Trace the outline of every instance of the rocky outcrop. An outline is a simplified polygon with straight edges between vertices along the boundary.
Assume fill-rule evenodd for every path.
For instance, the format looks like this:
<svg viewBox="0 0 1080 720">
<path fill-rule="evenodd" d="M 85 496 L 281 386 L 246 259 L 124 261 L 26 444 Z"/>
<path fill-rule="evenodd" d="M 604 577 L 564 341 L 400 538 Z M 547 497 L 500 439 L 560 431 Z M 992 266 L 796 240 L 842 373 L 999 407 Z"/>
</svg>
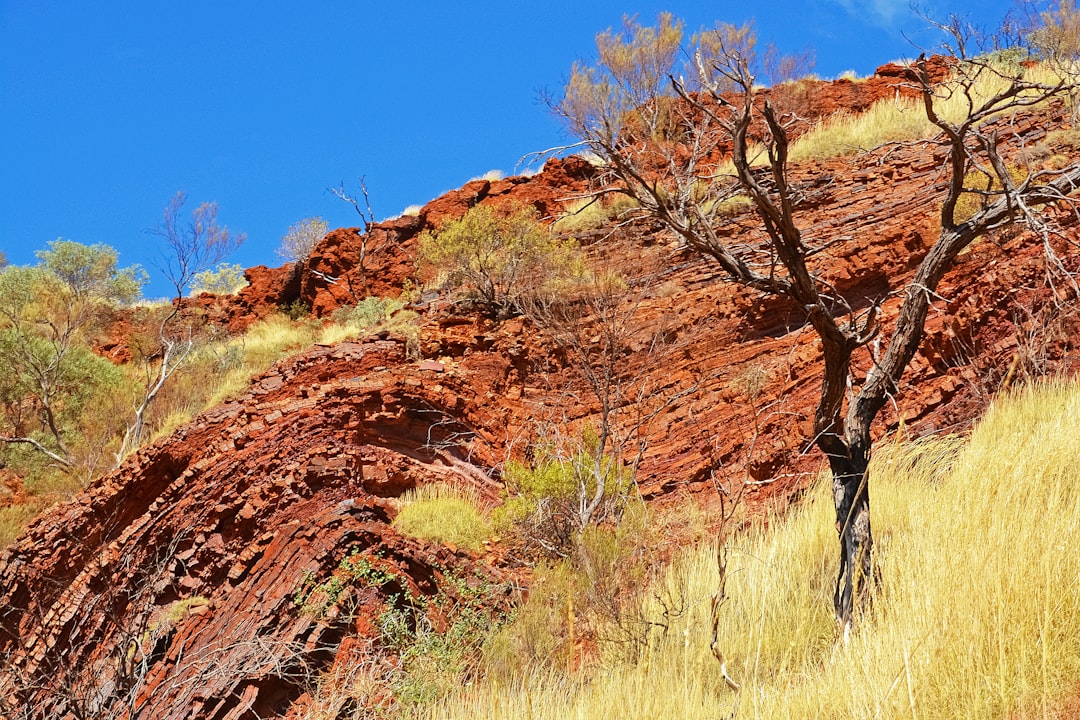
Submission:
<svg viewBox="0 0 1080 720">
<path fill-rule="evenodd" d="M 461 217 L 469 208 L 481 203 L 498 204 L 512 202 L 533 206 L 541 216 L 550 219 L 559 213 L 565 203 L 586 190 L 596 169 L 579 157 L 549 160 L 539 174 L 528 176 L 516 176 L 498 180 L 475 180 L 428 203 L 416 214 L 372 224 L 364 234 L 359 228 L 348 228 L 331 231 L 316 247 L 300 268 L 301 288 L 300 297 L 319 318 L 342 306 L 355 304 L 369 295 L 388 297 L 400 294 L 404 284 L 417 278 L 417 239 L 424 230 L 436 229 L 447 221 Z"/>
<path fill-rule="evenodd" d="M 548 432 L 574 433 L 597 416 L 597 402 L 563 353 L 521 318 L 499 324 L 432 306 L 421 307 L 420 358 L 388 334 L 310 351 L 272 367 L 242 396 L 211 410 L 167 439 L 143 449 L 76 499 L 40 518 L 4 555 L 0 568 L 0 695 L 9 714 L 21 705 L 55 718 L 123 696 L 154 718 L 244 718 L 282 716 L 309 689 L 310 675 L 357 651 L 374 658 L 383 652 L 371 630 L 372 620 L 397 595 L 454 594 L 448 575 L 458 571 L 498 579 L 513 571 L 512 563 L 400 536 L 391 525 L 401 492 L 433 481 L 470 485 L 495 503 L 501 491 L 498 468 L 507 457 L 521 457 Z M 750 506 L 768 497 L 797 498 L 823 466 L 807 438 L 820 380 L 820 349 L 797 307 L 725 284 L 717 268 L 650 224 L 628 224 L 589 250 L 630 277 L 632 290 L 625 307 L 631 329 L 619 362 L 620 381 L 638 384 L 647 403 L 638 483 L 645 498 L 714 497 L 717 487 L 746 483 Z M 964 429 L 1000 387 L 1040 373 L 1076 371 L 1079 324 L 1071 289 L 1046 285 L 1042 239 L 1003 229 L 974 244 L 940 285 L 923 346 L 876 429 L 911 436 Z M 942 191 L 938 157 L 912 146 L 793 169 L 793 181 L 805 190 L 799 217 L 817 269 L 858 308 L 881 301 L 887 327 L 901 299 L 896 295 L 937 234 L 937 210 Z M 475 182 L 428 205 L 416 218 L 402 218 L 371 229 L 366 250 L 351 229 L 330 233 L 305 264 L 298 293 L 320 314 L 327 314 L 365 287 L 386 294 L 408 276 L 418 233 L 477 203 L 516 198 L 547 212 L 592 182 L 591 165 L 569 158 L 552 162 L 535 178 Z M 331 578 L 342 559 L 354 553 L 394 580 L 387 584 L 352 584 L 351 613 L 311 613 L 304 590 L 310 580 Z M 1062 206 L 1048 209 L 1066 229 L 1065 237 L 1049 239 L 1070 271 L 1080 270 L 1077 216 Z M 1045 118 L 1010 118 L 1032 144 L 1045 136 Z M 754 225 L 735 215 L 730 228 L 754 241 Z M 273 270 L 258 285 L 286 288 Z M 872 346 L 854 360 L 868 368 Z M 595 343 L 584 319 L 582 343 Z"/>
<path fill-rule="evenodd" d="M 0 656 L 7 658 L 0 676 L 0 695 L 6 713 L 20 706 L 34 709 L 33 717 L 98 716 L 108 708 L 93 706 L 129 682 L 131 702 L 158 718 L 248 718 L 283 712 L 334 654 L 343 637 L 372 620 L 392 594 L 454 593 L 441 579 L 448 570 L 500 574 L 453 550 L 400 537 L 388 524 L 397 511 L 391 499 L 410 487 L 437 479 L 474 485 L 484 496 L 497 497 L 498 487 L 478 468 L 494 459 L 494 449 L 480 435 L 466 435 L 470 416 L 452 382 L 420 367 L 409 369 L 400 342 L 378 341 L 319 348 L 280 366 L 260 378 L 249 393 L 206 414 L 168 440 L 142 450 L 117 471 L 33 525 L 6 553 L 0 575 Z M 358 587 L 371 611 L 337 619 L 313 618 L 295 601 L 307 578 L 327 579 L 347 553 L 360 553 L 398 580 L 379 588 Z M 196 611 L 170 618 L 170 611 L 187 604 Z"/>
</svg>

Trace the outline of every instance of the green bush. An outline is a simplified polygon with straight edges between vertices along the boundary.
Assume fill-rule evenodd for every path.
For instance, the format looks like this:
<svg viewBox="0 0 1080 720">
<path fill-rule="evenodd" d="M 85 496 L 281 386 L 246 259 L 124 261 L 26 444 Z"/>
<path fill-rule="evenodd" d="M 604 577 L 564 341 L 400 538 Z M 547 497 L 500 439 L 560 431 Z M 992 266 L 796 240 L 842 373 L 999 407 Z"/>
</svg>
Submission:
<svg viewBox="0 0 1080 720">
<path fill-rule="evenodd" d="M 417 488 L 406 492 L 402 498 L 405 503 L 392 525 L 404 534 L 422 539 L 448 543 L 474 551 L 479 550 L 482 544 L 491 534 L 491 526 L 481 509 L 482 501 L 474 491 L 440 484 Z"/>
<path fill-rule="evenodd" d="M 302 299 L 298 298 L 291 302 L 279 306 L 279 311 L 291 320 L 297 321 L 307 317 L 311 312 L 311 308 L 309 304 Z"/>
<path fill-rule="evenodd" d="M 519 313 L 527 296 L 545 293 L 559 293 L 577 284 L 585 275 L 584 258 L 575 240 L 556 238 L 547 227 L 539 223 L 536 212 L 531 208 L 517 203 L 498 208 L 482 205 L 475 206 L 459 219 L 449 222 L 439 232 L 423 234 L 420 239 L 420 264 L 438 274 L 444 288 L 461 291 L 464 296 L 476 300 L 494 317 L 502 319 Z"/>
<path fill-rule="evenodd" d="M 397 656 L 398 662 L 387 678 L 396 703 L 407 708 L 414 708 L 443 696 L 474 680 L 483 644 L 506 620 L 505 609 L 510 588 L 508 584 L 495 582 L 481 573 L 466 576 L 454 569 L 435 566 L 439 590 L 431 595 L 412 592 L 407 578 L 397 573 L 392 563 L 376 553 L 370 554 L 354 548 L 346 554 L 330 577 L 320 582 L 311 571 L 305 573 L 294 593 L 293 602 L 301 613 L 324 622 L 336 622 L 349 617 L 359 588 L 376 588 L 383 599 L 382 609 L 374 619 L 379 645 Z"/>
<path fill-rule="evenodd" d="M 509 461 L 502 472 L 507 495 L 504 503 L 493 514 L 497 529 L 516 539 L 528 553 L 559 557 L 568 557 L 578 545 L 587 524 L 620 523 L 635 488 L 631 471 L 609 457 L 602 456 L 597 466 L 598 439 L 594 429 L 587 426 L 582 437 L 569 450 L 542 446 L 531 466 Z M 597 493 L 598 474 L 605 484 L 601 504 L 591 518 L 582 517 L 582 507 Z"/>
<path fill-rule="evenodd" d="M 363 336 L 377 329 L 385 329 L 405 338 L 410 357 L 419 353 L 420 332 L 416 320 L 419 316 L 413 311 L 403 309 L 411 295 L 407 289 L 397 298 L 388 298 L 369 296 L 355 305 L 342 307 L 336 310 L 332 316 L 333 322 L 325 327 L 318 340 L 325 344 L 331 344 Z"/>
<path fill-rule="evenodd" d="M 190 286 L 192 296 L 207 293 L 217 295 L 233 295 L 249 284 L 244 275 L 244 269 L 240 264 L 220 263 L 213 268 L 193 274 Z"/>
</svg>

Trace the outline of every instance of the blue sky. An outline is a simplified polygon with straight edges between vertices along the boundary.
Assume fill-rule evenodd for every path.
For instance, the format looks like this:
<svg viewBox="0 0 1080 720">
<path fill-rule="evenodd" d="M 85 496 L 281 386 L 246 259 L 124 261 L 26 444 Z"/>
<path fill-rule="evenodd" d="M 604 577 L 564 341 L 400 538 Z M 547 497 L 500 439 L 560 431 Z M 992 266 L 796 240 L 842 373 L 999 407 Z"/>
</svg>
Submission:
<svg viewBox="0 0 1080 720">
<path fill-rule="evenodd" d="M 927 45 L 935 41 L 904 1 L 807 0 L 761 4 L 742 2 L 410 2 L 156 1 L 0 0 L 0 248 L 14 264 L 34 262 L 33 252 L 57 237 L 117 247 L 123 265 L 141 263 L 152 275 L 147 296 L 164 296 L 168 289 L 151 263 L 161 253 L 157 239 L 147 233 L 178 189 L 188 193 L 190 208 L 203 201 L 217 201 L 220 221 L 249 238 L 232 260 L 246 266 L 280 263 L 274 252 L 287 227 L 306 216 L 323 216 L 333 227 L 357 225 L 354 211 L 325 190 L 340 183 L 355 191 L 359 174 L 365 176 L 377 220 L 393 216 L 495 168 L 511 175 L 522 155 L 569 141 L 537 97 L 542 89 L 558 90 L 574 60 L 592 58 L 595 35 L 633 13 L 648 22 L 667 9 L 695 28 L 720 20 L 739 23 L 755 17 L 760 38 L 788 51 L 815 49 L 818 75 L 831 78 L 849 69 L 865 75 L 892 59 L 917 54 L 905 36 Z M 931 0 L 919 5 L 937 18 L 954 11 L 993 26 L 1012 5 L 1006 0 L 960 3 Z"/>
</svg>

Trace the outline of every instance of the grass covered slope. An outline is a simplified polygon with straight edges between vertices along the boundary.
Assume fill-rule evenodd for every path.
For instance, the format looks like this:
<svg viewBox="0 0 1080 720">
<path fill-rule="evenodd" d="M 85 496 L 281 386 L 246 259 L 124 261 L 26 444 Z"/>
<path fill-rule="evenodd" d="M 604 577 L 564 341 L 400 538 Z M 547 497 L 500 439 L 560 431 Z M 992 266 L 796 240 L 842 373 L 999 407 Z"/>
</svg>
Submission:
<svg viewBox="0 0 1080 720">
<path fill-rule="evenodd" d="M 735 707 L 739 718 L 1054 718 L 1080 684 L 1080 556 L 1071 543 L 1080 528 L 1080 387 L 1074 383 L 1042 386 L 998 400 L 968 440 L 945 438 L 910 443 L 881 444 L 872 468 L 872 497 L 880 578 L 875 602 L 846 642 L 839 638 L 830 603 L 837 554 L 831 499 L 824 484 L 806 506 L 790 516 L 739 534 L 730 541 L 726 604 L 722 605 L 719 637 L 732 677 L 743 686 L 738 696 L 725 686 L 709 649 L 709 606 L 717 581 L 714 546 L 691 550 L 672 567 L 664 588 L 652 593 L 687 611 L 633 663 L 612 661 L 588 677 L 551 673 L 521 678 L 510 687 L 477 686 L 431 708 L 428 718 L 714 718 L 729 715 Z"/>
</svg>

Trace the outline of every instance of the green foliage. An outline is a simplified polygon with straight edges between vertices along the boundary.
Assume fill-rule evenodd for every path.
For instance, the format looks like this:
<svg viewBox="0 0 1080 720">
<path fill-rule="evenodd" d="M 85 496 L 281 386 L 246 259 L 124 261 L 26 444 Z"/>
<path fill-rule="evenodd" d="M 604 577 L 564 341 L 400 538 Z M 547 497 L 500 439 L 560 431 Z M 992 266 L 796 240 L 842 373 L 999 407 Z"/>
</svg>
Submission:
<svg viewBox="0 0 1080 720">
<path fill-rule="evenodd" d="M 385 322 L 392 314 L 405 305 L 403 300 L 370 296 L 353 306 L 345 306 L 338 309 L 333 313 L 333 320 L 338 324 L 349 327 L 358 331 L 367 330 Z"/>
<path fill-rule="evenodd" d="M 408 303 L 409 295 L 407 289 L 397 298 L 386 298 L 370 296 L 353 306 L 343 306 L 332 314 L 333 323 L 323 328 L 319 341 L 325 344 L 331 344 L 345 340 L 360 337 L 380 328 L 385 329 L 405 337 L 410 355 L 418 353 L 420 333 L 416 321 L 418 316 L 415 312 L 401 309 Z"/>
<path fill-rule="evenodd" d="M 315 246 L 327 233 L 329 225 L 327 221 L 319 217 L 308 217 L 291 226 L 282 238 L 280 246 L 275 252 L 287 262 L 297 262 L 305 260 L 311 253 Z"/>
<path fill-rule="evenodd" d="M 244 268 L 238 264 L 227 263 L 223 262 L 210 269 L 196 273 L 192 278 L 190 285 L 191 296 L 203 293 L 218 295 L 231 295 L 237 292 L 248 284 L 244 274 Z"/>
<path fill-rule="evenodd" d="M 665 632 L 665 623 L 686 610 L 686 599 L 670 594 L 659 594 L 668 609 L 668 618 L 645 618 L 640 611 L 640 602 L 653 590 L 649 587 L 664 569 L 655 559 L 670 548 L 692 545 L 708 535 L 705 513 L 692 504 L 650 509 L 639 503 L 631 505 L 617 524 L 585 528 L 572 555 L 561 559 L 539 561 L 531 577 L 527 597 L 513 609 L 509 622 L 496 631 L 484 647 L 484 678 L 492 686 L 511 684 L 537 671 L 559 673 L 636 656 Z"/>
<path fill-rule="evenodd" d="M 289 303 L 279 307 L 280 311 L 291 320 L 297 321 L 308 316 L 311 312 L 311 308 L 309 304 L 303 300 L 298 298 Z"/>
<path fill-rule="evenodd" d="M 27 501 L 7 506 L 0 506 L 0 549 L 5 548 L 16 539 L 22 531 L 38 514 L 42 512 L 52 504 L 53 499 L 39 496 L 31 496 Z"/>
<path fill-rule="evenodd" d="M 479 550 L 482 544 L 491 534 L 491 527 L 480 508 L 481 501 L 477 494 L 466 489 L 442 485 L 420 487 L 406 492 L 402 497 L 404 504 L 392 525 L 404 534 L 422 539 L 448 543 L 474 551 Z"/>
<path fill-rule="evenodd" d="M 294 595 L 294 604 L 305 614 L 318 618 L 323 618 L 329 609 L 337 605 L 346 589 L 352 586 L 367 587 L 382 587 L 391 583 L 403 584 L 399 576 L 376 565 L 370 557 L 361 554 L 359 550 L 354 548 L 349 554 L 340 561 L 338 567 L 329 579 L 317 583 L 310 572 L 306 573 Z"/>
<path fill-rule="evenodd" d="M 419 708 L 477 680 L 481 653 L 486 642 L 508 619 L 502 608 L 508 587 L 501 583 L 494 583 L 479 573 L 468 577 L 452 570 L 444 570 L 442 579 L 447 589 L 432 596 L 393 596 L 377 621 L 383 643 L 400 654 L 400 669 L 391 684 L 396 700 L 406 708 Z"/>
<path fill-rule="evenodd" d="M 129 304 L 139 297 L 142 287 L 147 281 L 146 273 L 138 266 L 117 268 L 118 253 L 112 248 L 103 244 L 85 245 L 74 241 L 58 239 L 48 243 L 48 249 L 36 253 L 44 269 L 56 276 L 72 295 L 77 299 L 108 304 Z"/>
<path fill-rule="evenodd" d="M 559 557 L 569 556 L 578 544 L 587 524 L 619 523 L 635 488 L 631 471 L 610 457 L 600 455 L 599 442 L 596 431 L 587 425 L 580 440 L 567 452 L 553 446 L 541 448 L 534 463 L 528 466 L 512 461 L 507 463 L 503 475 L 507 496 L 505 502 L 492 514 L 497 528 L 522 544 L 526 552 Z M 604 482 L 603 495 L 599 506 L 591 517 L 583 517 L 582 509 L 596 493 L 599 480 Z"/>
<path fill-rule="evenodd" d="M 420 263 L 442 275 L 444 287 L 462 290 L 465 296 L 477 299 L 494 317 L 505 318 L 521 311 L 521 302 L 531 295 L 562 292 L 585 276 L 584 258 L 574 240 L 555 238 L 549 229 L 539 223 L 535 211 L 526 206 L 511 205 L 498 209 L 478 204 L 461 218 L 448 223 L 437 233 L 426 233 L 420 237 Z"/>
<path fill-rule="evenodd" d="M 294 604 L 303 613 L 321 619 L 329 618 L 331 608 L 343 609 L 354 589 L 377 588 L 385 597 L 382 610 L 375 619 L 379 644 L 398 656 L 399 662 L 389 682 L 398 705 L 411 708 L 438 698 L 474 679 L 483 644 L 507 619 L 504 607 L 509 587 L 501 583 L 494 583 L 482 574 L 466 575 L 451 569 L 436 567 L 440 590 L 432 595 L 413 593 L 406 578 L 387 568 L 388 563 L 377 556 L 365 554 L 354 548 L 342 560 L 330 578 L 319 583 L 311 572 L 305 573 L 294 595 Z"/>
<path fill-rule="evenodd" d="M 106 412 L 122 383 L 121 373 L 112 363 L 91 352 L 92 343 L 114 306 L 136 299 L 146 275 L 136 267 L 120 269 L 116 267 L 117 253 L 105 245 L 88 245 L 57 239 L 37 254 L 40 262 L 35 266 L 8 266 L 0 270 L 0 365 L 6 370 L 0 378 L 0 435 L 8 440 L 0 448 L 0 460 L 27 477 L 40 473 L 45 465 L 55 465 L 70 473 L 80 466 L 87 476 L 92 475 L 101 455 L 101 435 L 109 436 L 109 425 L 117 420 Z"/>
</svg>

